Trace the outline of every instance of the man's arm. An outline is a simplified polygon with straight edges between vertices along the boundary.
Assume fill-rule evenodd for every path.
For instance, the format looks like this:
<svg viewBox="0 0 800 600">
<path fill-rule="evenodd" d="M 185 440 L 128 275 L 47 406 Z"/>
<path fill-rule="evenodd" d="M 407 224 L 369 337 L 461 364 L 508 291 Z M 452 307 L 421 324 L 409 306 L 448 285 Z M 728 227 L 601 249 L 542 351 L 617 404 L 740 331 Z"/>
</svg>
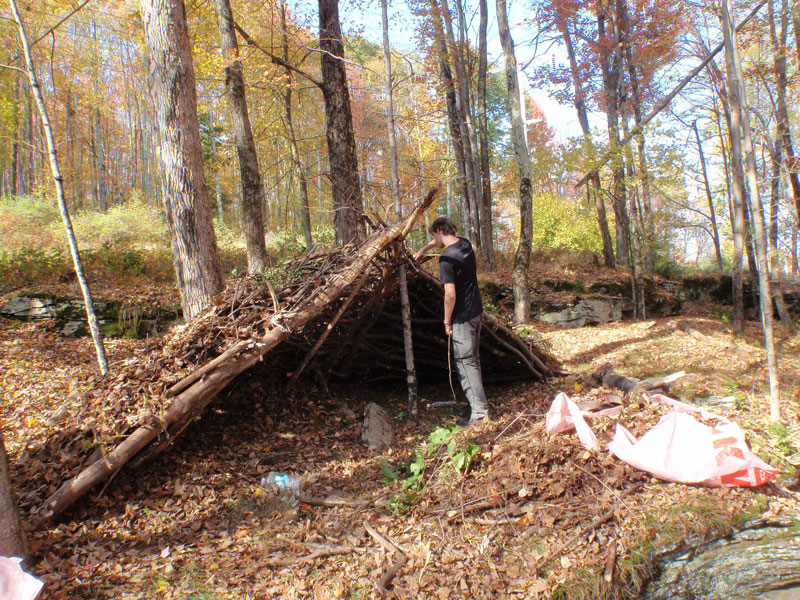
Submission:
<svg viewBox="0 0 800 600">
<path fill-rule="evenodd" d="M 435 247 L 439 247 L 438 246 L 437 242 L 433 240 L 429 242 L 415 253 L 413 257 L 415 261 L 419 261 L 428 251 Z"/>
<path fill-rule="evenodd" d="M 456 300 L 456 288 L 455 283 L 444 283 L 444 320 L 445 330 L 448 336 L 452 336 L 452 316 Z"/>
</svg>

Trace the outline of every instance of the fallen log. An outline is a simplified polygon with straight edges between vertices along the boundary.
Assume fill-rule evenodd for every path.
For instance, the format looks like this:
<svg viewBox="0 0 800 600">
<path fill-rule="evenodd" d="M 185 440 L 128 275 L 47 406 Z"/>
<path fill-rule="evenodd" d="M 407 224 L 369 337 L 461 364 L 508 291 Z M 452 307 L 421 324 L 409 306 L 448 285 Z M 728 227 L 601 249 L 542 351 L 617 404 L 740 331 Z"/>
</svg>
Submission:
<svg viewBox="0 0 800 600">
<path fill-rule="evenodd" d="M 632 377 L 625 377 L 614 372 L 613 365 L 607 363 L 603 365 L 591 375 L 592 379 L 600 385 L 608 388 L 617 389 L 625 393 L 638 392 L 652 393 L 661 392 L 668 393 L 670 384 L 686 376 L 685 371 L 681 371 L 662 377 L 642 380 Z"/>
<path fill-rule="evenodd" d="M 403 240 L 412 229 L 417 220 L 439 192 L 438 186 L 429 192 L 425 198 L 404 221 L 374 234 L 361 245 L 350 262 L 339 272 L 331 274 L 323 285 L 314 289 L 299 309 L 279 311 L 273 315 L 271 321 L 272 326 L 261 339 L 248 341 L 245 346 L 237 348 L 237 354 L 222 361 L 215 359 L 213 368 L 205 370 L 202 376 L 176 395 L 165 411 L 155 422 L 141 426 L 104 457 L 96 461 L 66 482 L 46 500 L 39 510 L 39 519 L 51 523 L 66 509 L 96 485 L 111 476 L 172 425 L 178 423 L 185 425 L 202 412 L 209 402 L 238 375 L 258 363 L 271 350 L 321 312 L 364 272 L 378 255 L 396 240 Z"/>
</svg>

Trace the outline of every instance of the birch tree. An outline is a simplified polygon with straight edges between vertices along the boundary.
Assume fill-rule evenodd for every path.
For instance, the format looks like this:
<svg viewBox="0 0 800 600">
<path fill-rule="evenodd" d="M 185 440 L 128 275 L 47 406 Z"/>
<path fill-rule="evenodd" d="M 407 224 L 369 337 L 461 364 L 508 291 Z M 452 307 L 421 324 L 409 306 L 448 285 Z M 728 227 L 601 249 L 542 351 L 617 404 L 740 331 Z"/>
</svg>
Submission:
<svg viewBox="0 0 800 600">
<path fill-rule="evenodd" d="M 84 298 L 87 320 L 92 337 L 100 370 L 104 375 L 108 369 L 105 351 L 93 305 L 91 293 L 84 272 L 81 258 L 71 221 L 64 192 L 63 179 L 59 167 L 55 141 L 47 109 L 37 76 L 24 24 L 17 7 L 15 0 L 10 0 L 11 9 L 17 24 L 26 65 L 26 73 L 28 77 L 32 93 L 38 108 L 47 145 L 50 171 L 53 179 L 59 208 L 64 226 L 77 279 Z"/>
</svg>

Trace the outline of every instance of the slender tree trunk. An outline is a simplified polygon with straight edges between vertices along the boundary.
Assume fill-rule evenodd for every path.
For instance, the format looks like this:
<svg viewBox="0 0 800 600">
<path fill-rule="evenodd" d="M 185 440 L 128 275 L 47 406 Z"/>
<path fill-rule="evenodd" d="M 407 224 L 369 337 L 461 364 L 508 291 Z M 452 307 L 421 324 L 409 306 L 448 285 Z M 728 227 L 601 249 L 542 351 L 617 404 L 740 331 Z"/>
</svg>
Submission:
<svg viewBox="0 0 800 600">
<path fill-rule="evenodd" d="M 575 55 L 568 23 L 565 23 L 561 34 L 566 46 L 575 93 L 574 103 L 582 130 L 584 139 L 590 150 L 594 151 L 594 147 L 589 126 L 582 80 Z M 604 264 L 610 268 L 615 268 L 616 263 L 607 218 L 605 204 L 601 189 L 601 183 L 599 173 L 595 172 L 591 178 L 592 186 L 592 194 L 596 208 L 603 247 Z"/>
<path fill-rule="evenodd" d="M 463 219 L 465 231 L 469 237 L 469 224 L 471 220 L 469 199 L 470 193 L 469 175 L 466 168 L 467 161 L 463 144 L 457 103 L 457 96 L 450 66 L 446 41 L 441 20 L 441 14 L 436 0 L 430 0 L 432 15 L 432 21 L 434 28 L 435 44 L 440 65 L 440 70 L 445 88 L 446 100 L 451 138 L 457 170 L 457 176 L 461 190 Z"/>
<path fill-rule="evenodd" d="M 106 168 L 105 156 L 101 131 L 101 115 L 99 105 L 100 94 L 98 84 L 100 77 L 98 70 L 98 65 L 100 58 L 98 46 L 96 27 L 96 23 L 92 22 L 92 33 L 94 45 L 95 58 L 94 83 L 95 99 L 94 97 L 95 106 L 92 112 L 94 128 L 95 188 L 96 208 L 105 213 L 107 209 Z"/>
<path fill-rule="evenodd" d="M 308 189 L 308 172 L 300 156 L 295 134 L 292 107 L 292 83 L 293 73 L 288 67 L 286 71 L 287 82 L 284 94 L 284 102 L 286 126 L 292 159 L 298 176 L 300 196 L 301 220 L 307 249 L 310 251 L 313 246 Z M 281 17 L 283 59 L 288 65 L 289 53 L 288 34 L 286 20 L 286 1 L 282 0 L 280 5 Z"/>
<path fill-rule="evenodd" d="M 517 66 L 514 43 L 509 29 L 506 0 L 496 0 L 496 9 L 499 35 L 504 55 L 512 138 L 520 179 L 520 236 L 512 272 L 512 284 L 514 300 L 514 324 L 526 323 L 530 316 L 530 288 L 528 278 L 533 231 L 532 194 L 532 180 L 530 158 L 524 131 L 517 73 Z"/>
<path fill-rule="evenodd" d="M 634 302 L 636 319 L 646 319 L 646 308 L 643 275 L 644 268 L 643 245 L 644 231 L 643 217 L 638 200 L 638 189 L 635 184 L 631 185 L 627 182 L 633 182 L 635 174 L 633 153 L 630 144 L 625 144 L 624 149 L 624 156 L 626 165 L 626 195 L 629 200 L 629 214 L 633 222 L 631 239 L 632 245 L 631 277 L 632 287 L 632 298 Z M 620 105 L 620 116 L 624 134 L 627 139 L 629 117 L 627 111 L 627 101 L 622 101 Z M 624 91 L 620 80 L 619 98 L 626 98 Z"/>
<path fill-rule="evenodd" d="M 780 192 L 781 184 L 782 148 L 779 136 L 780 132 L 777 132 L 775 141 L 767 140 L 772 171 L 771 175 L 770 198 L 770 205 L 767 252 L 769 270 L 772 277 L 771 286 L 774 301 L 780 320 L 790 328 L 793 324 L 783 294 L 783 274 L 780 264 L 780 258 L 778 248 L 778 221 L 780 206 Z M 765 179 L 767 175 L 767 169 L 765 164 Z"/>
<path fill-rule="evenodd" d="M 11 174 L 12 182 L 11 186 L 12 196 L 16 197 L 19 193 L 18 186 L 19 158 L 19 142 L 18 144 L 19 135 L 19 78 L 15 76 L 14 87 L 14 93 L 12 102 L 13 106 L 12 110 L 13 128 L 12 151 L 12 159 Z"/>
<path fill-rule="evenodd" d="M 214 116 L 214 110 L 209 110 L 209 126 L 210 130 L 212 162 L 214 169 L 215 193 L 218 216 L 220 223 L 224 225 L 224 209 L 219 170 L 219 160 L 217 156 L 217 134 Z"/>
<path fill-rule="evenodd" d="M 487 266 L 491 268 L 495 265 L 492 214 L 492 195 L 490 161 L 490 150 L 488 129 L 487 104 L 487 72 L 488 68 L 487 49 L 487 37 L 488 11 L 487 0 L 479 0 L 480 19 L 479 30 L 479 45 L 478 88 L 479 115 L 478 124 L 480 135 L 480 167 L 482 188 L 481 201 L 481 216 L 480 221 L 482 256 Z"/>
<path fill-rule="evenodd" d="M 641 101 L 638 84 L 638 75 L 636 65 L 634 61 L 627 14 L 626 0 L 616 0 L 622 29 L 622 38 L 627 60 L 631 92 L 630 98 L 634 114 L 635 126 L 639 131 L 636 136 L 639 163 L 639 177 L 641 184 L 641 197 L 640 201 L 642 216 L 641 220 L 643 251 L 643 269 L 648 272 L 653 272 L 655 268 L 655 233 L 651 199 L 650 180 L 645 149 L 645 139 L 643 130 L 639 127 L 642 119 Z"/>
<path fill-rule="evenodd" d="M 732 72 L 740 91 L 739 104 L 747 177 L 750 188 L 749 202 L 754 225 L 753 230 L 758 264 L 761 316 L 767 354 L 770 393 L 769 402 L 770 422 L 780 422 L 780 408 L 777 357 L 775 351 L 773 324 L 772 296 L 770 290 L 769 273 L 767 263 L 765 228 L 759 204 L 758 186 L 754 152 L 747 115 L 747 104 L 740 60 L 738 55 L 737 38 L 731 18 L 731 0 L 723 0 L 721 4 L 724 36 L 726 47 L 726 60 L 729 74 Z"/>
<path fill-rule="evenodd" d="M 730 44 L 726 44 L 725 53 L 727 68 L 727 96 L 726 101 L 728 109 L 725 114 L 729 130 L 730 144 L 729 157 L 731 177 L 731 193 L 733 205 L 733 227 L 734 250 L 733 273 L 733 324 L 734 332 L 741 336 L 744 332 L 743 287 L 743 260 L 745 249 L 745 232 L 746 228 L 744 176 L 742 167 L 740 90 L 733 68 L 733 55 Z"/>
<path fill-rule="evenodd" d="M 613 174 L 613 202 L 616 224 L 616 254 L 617 264 L 630 267 L 630 225 L 626 207 L 624 167 L 621 152 L 618 109 L 619 103 L 618 90 L 622 67 L 620 42 L 616 20 L 610 7 L 601 2 L 598 6 L 598 32 L 601 39 L 606 37 L 606 19 L 611 17 L 614 40 L 614 52 L 602 55 L 601 60 L 610 150 L 612 154 Z"/>
<path fill-rule="evenodd" d="M 385 71 L 385 92 L 387 99 L 387 128 L 389 143 L 391 170 L 391 185 L 394 208 L 398 221 L 402 220 L 402 211 L 399 187 L 399 172 L 393 101 L 393 90 L 392 69 L 389 36 L 388 7 L 388 0 L 381 0 L 384 63 Z M 418 385 L 413 350 L 411 317 L 406 268 L 402 260 L 398 269 L 405 356 L 408 391 L 408 415 L 410 419 L 416 420 L 418 413 Z"/>
<path fill-rule="evenodd" d="M 57 200 L 65 228 L 69 246 L 77 278 L 83 294 L 88 323 L 93 339 L 100 371 L 104 374 L 108 371 L 106 356 L 99 328 L 93 306 L 90 290 L 83 271 L 83 266 L 67 206 L 63 188 L 63 179 L 59 169 L 55 142 L 46 107 L 36 73 L 25 29 L 16 4 L 16 0 L 10 0 L 11 9 L 17 24 L 25 58 L 28 76 L 32 92 L 39 111 L 47 145 L 50 169 L 54 182 Z"/>
<path fill-rule="evenodd" d="M 248 110 L 242 64 L 239 58 L 239 52 L 233 22 L 233 18 L 229 0 L 215 0 L 215 7 L 220 37 L 220 48 L 225 67 L 225 91 L 229 102 L 232 132 L 237 151 L 241 183 L 243 226 L 246 246 L 249 274 L 261 274 L 268 265 L 262 208 L 263 203 L 260 170 Z"/>
<path fill-rule="evenodd" d="M 449 55 L 452 60 L 455 77 L 454 96 L 456 121 L 459 131 L 460 144 L 462 149 L 463 163 L 466 185 L 466 194 L 463 199 L 467 209 L 466 214 L 465 229 L 466 235 L 476 247 L 480 247 L 478 224 L 478 188 L 476 184 L 475 164 L 467 114 L 467 99 L 464 82 L 463 66 L 456 48 L 455 39 L 452 28 L 452 21 L 447 7 L 446 0 L 442 1 L 441 10 L 436 0 L 431 0 L 431 4 L 434 14 L 434 22 L 439 24 L 439 32 L 446 49 L 449 45 Z"/>
<path fill-rule="evenodd" d="M 721 252 L 721 248 L 718 229 L 712 195 L 709 183 L 703 149 L 698 130 L 696 120 L 692 124 L 694 130 L 700 158 L 702 172 L 707 198 L 709 210 L 709 216 L 712 227 L 712 237 L 715 249 L 715 254 L 719 270 L 723 270 L 723 262 Z"/>
<path fill-rule="evenodd" d="M 776 32 L 776 27 L 773 0 L 769 1 L 770 28 L 773 51 L 776 82 L 776 120 L 788 176 L 791 184 L 792 195 L 796 213 L 800 215 L 800 176 L 798 172 L 800 164 L 794 153 L 786 99 L 787 92 L 786 55 L 786 41 L 788 26 L 788 11 L 787 0 L 781 0 L 781 12 L 780 16 L 781 26 L 780 32 Z M 797 12 L 797 0 L 793 1 L 795 36 L 800 50 L 800 16 Z"/>
<path fill-rule="evenodd" d="M 339 17 L 338 0 L 319 0 L 320 37 L 322 84 L 322 90 L 325 102 L 326 126 L 334 215 L 334 225 L 337 243 L 359 242 L 364 239 L 366 232 L 363 216 L 363 201 L 352 121 L 351 107 L 344 62 L 344 51 Z"/>
<path fill-rule="evenodd" d="M 10 478 L 8 459 L 4 444 L 2 423 L 0 423 L 0 556 L 21 558 L 26 561 L 29 557 L 29 551 L 22 522 L 17 511 L 16 501 Z"/>
<path fill-rule="evenodd" d="M 223 280 L 205 178 L 197 112 L 195 79 L 183 0 L 141 0 L 141 10 L 146 39 L 148 81 L 154 103 L 162 167 L 163 202 L 171 237 L 176 275 L 185 318 L 190 320 L 209 305 L 213 296 L 223 288 Z"/>
</svg>

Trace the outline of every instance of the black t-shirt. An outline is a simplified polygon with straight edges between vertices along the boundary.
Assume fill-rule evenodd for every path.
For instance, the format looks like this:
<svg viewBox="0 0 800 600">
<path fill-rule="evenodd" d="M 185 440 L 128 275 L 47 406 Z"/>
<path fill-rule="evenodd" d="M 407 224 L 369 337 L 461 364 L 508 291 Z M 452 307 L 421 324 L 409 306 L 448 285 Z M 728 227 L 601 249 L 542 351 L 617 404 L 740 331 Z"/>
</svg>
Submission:
<svg viewBox="0 0 800 600">
<path fill-rule="evenodd" d="M 482 304 L 476 274 L 476 259 L 471 243 L 465 238 L 459 237 L 457 242 L 444 249 L 439 260 L 440 278 L 441 284 L 454 283 L 456 288 L 456 300 L 452 318 L 453 323 L 461 323 L 471 320 L 482 313 Z"/>
</svg>

